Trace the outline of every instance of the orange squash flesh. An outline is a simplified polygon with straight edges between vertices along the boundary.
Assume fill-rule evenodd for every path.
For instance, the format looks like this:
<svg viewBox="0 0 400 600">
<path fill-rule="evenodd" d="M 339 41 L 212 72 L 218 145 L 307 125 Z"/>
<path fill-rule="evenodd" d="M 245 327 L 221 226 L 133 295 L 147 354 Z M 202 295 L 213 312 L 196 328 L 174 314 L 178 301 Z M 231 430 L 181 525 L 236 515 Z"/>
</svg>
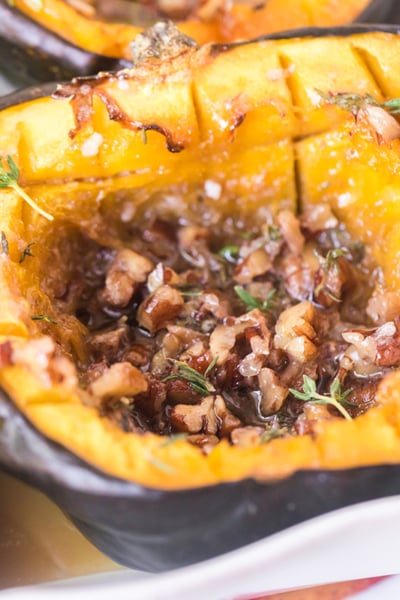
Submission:
<svg viewBox="0 0 400 600">
<path fill-rule="evenodd" d="M 398 219 L 399 177 L 399 140 L 382 141 L 362 119 L 356 120 L 350 112 L 326 103 L 318 92 L 369 93 L 381 101 L 396 89 L 400 37 L 388 34 L 364 34 L 346 38 L 306 39 L 274 42 L 260 41 L 219 50 L 212 46 L 190 51 L 167 63 L 150 62 L 131 72 L 83 83 L 86 88 L 68 87 L 68 98 L 44 98 L 0 112 L 0 156 L 11 155 L 21 170 L 21 183 L 31 196 L 56 218 L 53 226 L 35 213 L 8 190 L 1 190 L 0 228 L 9 241 L 9 255 L 0 255 L 1 301 L 5 309 L 0 316 L 0 336 L 18 348 L 34 338 L 51 334 L 63 344 L 67 355 L 77 354 L 84 344 L 85 331 L 66 316 L 60 315 L 40 285 L 54 261 L 51 248 L 57 248 L 59 231 L 74 224 L 102 242 L 118 244 L 111 234 L 126 200 L 137 206 L 155 201 L 159 194 L 173 192 L 185 203 L 204 190 L 205 180 L 221 183 L 220 199 L 205 198 L 205 206 L 217 206 L 221 211 L 258 215 L 266 203 L 274 211 L 327 201 L 356 238 L 364 241 L 383 271 L 385 288 L 398 293 L 400 285 Z M 22 411 L 43 433 L 107 473 L 151 487 L 176 489 L 236 480 L 249 476 L 264 480 L 285 476 L 301 468 L 339 468 L 400 462 L 400 373 L 385 378 L 377 393 L 377 406 L 353 421 L 339 420 L 320 425 L 316 437 L 300 436 L 246 449 L 233 448 L 223 441 L 207 456 L 183 440 L 164 446 L 159 436 L 125 433 L 80 400 L 75 390 L 46 378 L 46 367 L 41 371 L 22 363 L 0 368 L 0 383 Z M 82 128 L 76 127 L 71 98 L 94 99 Z M 20 253 L 27 243 L 35 241 L 35 259 L 19 264 Z M 110 101 L 131 120 L 109 120 Z M 42 313 L 55 317 L 57 324 L 31 322 L 31 315 Z M 89 154 L 84 143 L 99 133 L 97 151 Z M 168 478 L 160 468 L 160 462 L 168 467 Z"/>
<path fill-rule="evenodd" d="M 332 26 L 346 24 L 356 19 L 369 4 L 368 0 L 352 0 L 345 3 L 338 0 L 269 0 L 261 8 L 239 3 L 216 13 L 209 21 L 194 17 L 177 23 L 180 30 L 202 44 L 209 42 L 227 42 L 252 38 L 261 35 L 297 27 L 320 26 Z M 141 27 L 128 24 L 110 23 L 97 19 L 90 19 L 80 13 L 62 0 L 42 0 L 38 3 L 27 0 L 15 0 L 13 5 L 25 14 L 51 31 L 86 50 L 108 56 L 130 59 L 129 43 L 142 31 Z"/>
</svg>

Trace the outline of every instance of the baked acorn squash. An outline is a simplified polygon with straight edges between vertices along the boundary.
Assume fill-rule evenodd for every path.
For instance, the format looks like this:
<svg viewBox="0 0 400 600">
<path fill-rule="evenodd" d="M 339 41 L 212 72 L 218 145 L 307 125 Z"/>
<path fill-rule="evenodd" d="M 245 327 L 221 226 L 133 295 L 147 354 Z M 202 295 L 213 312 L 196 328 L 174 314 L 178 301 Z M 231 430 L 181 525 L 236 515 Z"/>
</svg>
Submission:
<svg viewBox="0 0 400 600">
<path fill-rule="evenodd" d="M 0 381 L 3 392 L 1 403 L 0 461 L 3 468 L 47 492 L 98 547 L 123 565 L 160 571 L 203 559 L 255 540 L 317 514 L 355 502 L 400 492 L 400 385 L 397 319 L 400 287 L 398 217 L 400 128 L 393 115 L 399 108 L 400 36 L 384 27 L 303 31 L 279 40 L 264 38 L 242 44 L 196 47 L 178 38 L 155 59 L 151 31 L 140 40 L 145 50 L 136 68 L 60 84 L 51 96 L 39 88 L 3 99 L 0 113 L 1 197 L 0 209 L 1 255 Z M 207 279 L 199 275 L 208 256 Z M 213 240 L 205 252 L 203 242 Z"/>
<path fill-rule="evenodd" d="M 109 22 L 95 13 L 89 16 L 64 0 L 46 0 L 36 3 L 26 0 L 0 0 L 0 66 L 20 82 L 60 80 L 80 75 L 94 74 L 101 70 L 119 69 L 132 59 L 130 44 L 143 27 L 137 25 Z M 312 26 L 332 26 L 345 24 L 355 21 L 396 23 L 396 0 L 349 0 L 345 2 L 338 0 L 269 0 L 265 4 L 231 3 L 204 3 L 188 13 L 186 20 L 179 21 L 179 30 L 201 43 L 214 42 L 224 43 L 293 28 Z M 157 18 L 155 2 L 149 20 Z"/>
</svg>

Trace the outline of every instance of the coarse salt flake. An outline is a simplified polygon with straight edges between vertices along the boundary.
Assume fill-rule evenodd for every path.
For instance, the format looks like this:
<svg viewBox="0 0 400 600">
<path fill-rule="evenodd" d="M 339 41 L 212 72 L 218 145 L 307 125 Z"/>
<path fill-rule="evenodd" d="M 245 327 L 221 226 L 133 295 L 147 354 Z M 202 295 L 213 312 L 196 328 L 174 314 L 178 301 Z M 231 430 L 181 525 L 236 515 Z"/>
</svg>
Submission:
<svg viewBox="0 0 400 600">
<path fill-rule="evenodd" d="M 210 180 L 206 180 L 204 184 L 205 194 L 206 192 L 207 197 L 214 200 L 218 200 L 221 197 L 222 187 L 220 183 Z"/>
<path fill-rule="evenodd" d="M 81 147 L 81 152 L 83 156 L 88 157 L 97 156 L 100 147 L 103 142 L 103 137 L 100 133 L 94 132 L 89 138 L 84 141 Z"/>
</svg>

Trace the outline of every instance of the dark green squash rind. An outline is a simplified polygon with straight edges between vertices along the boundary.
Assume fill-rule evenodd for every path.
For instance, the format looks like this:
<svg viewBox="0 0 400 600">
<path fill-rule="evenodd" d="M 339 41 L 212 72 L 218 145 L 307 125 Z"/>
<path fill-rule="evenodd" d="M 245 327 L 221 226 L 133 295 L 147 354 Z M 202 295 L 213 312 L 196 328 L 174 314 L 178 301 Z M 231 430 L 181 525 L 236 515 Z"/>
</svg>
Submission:
<svg viewBox="0 0 400 600">
<path fill-rule="evenodd" d="M 250 543 L 327 512 L 364 501 L 400 494 L 400 465 L 388 465 L 333 471 L 300 471 L 288 478 L 275 482 L 261 483 L 251 479 L 180 491 L 164 491 L 147 488 L 104 475 L 58 445 L 44 438 L 2 394 L 0 398 L 0 418 L 2 422 L 0 441 L 0 463 L 4 471 L 21 479 L 44 492 L 67 514 L 84 535 L 110 558 L 128 567 L 158 572 L 180 567 L 213 557 Z"/>
<path fill-rule="evenodd" d="M 46 29 L 13 7 L 5 0 L 0 0 L 0 69 L 9 76 L 19 85 L 37 82 L 56 81 L 96 73 L 100 71 L 118 70 L 130 65 L 130 63 L 121 59 L 108 57 L 88 52 L 66 41 L 51 31 Z"/>
</svg>

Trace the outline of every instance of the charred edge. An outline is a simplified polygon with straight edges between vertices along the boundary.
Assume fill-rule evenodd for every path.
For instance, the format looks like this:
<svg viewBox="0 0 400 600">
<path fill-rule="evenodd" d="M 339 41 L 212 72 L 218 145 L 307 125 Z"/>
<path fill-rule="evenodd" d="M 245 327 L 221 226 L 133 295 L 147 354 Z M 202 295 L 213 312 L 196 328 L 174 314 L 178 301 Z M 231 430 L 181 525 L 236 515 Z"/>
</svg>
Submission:
<svg viewBox="0 0 400 600">
<path fill-rule="evenodd" d="M 173 153 L 178 153 L 184 149 L 184 145 L 174 142 L 170 131 L 163 127 L 157 124 L 147 124 L 137 121 L 131 120 L 127 114 L 123 111 L 115 100 L 111 99 L 109 95 L 103 90 L 94 88 L 93 95 L 97 95 L 102 101 L 106 107 L 110 120 L 117 121 L 125 128 L 135 131 L 144 131 L 153 130 L 159 132 L 165 137 L 167 150 Z"/>
<path fill-rule="evenodd" d="M 140 129 L 146 131 L 150 130 L 157 131 L 165 137 L 166 141 L 166 146 L 169 152 L 173 153 L 177 153 L 181 152 L 185 148 L 184 144 L 181 144 L 174 142 L 171 133 L 167 129 L 160 126 L 156 124 L 149 124 L 147 125 L 143 125 Z"/>
<path fill-rule="evenodd" d="M 232 140 L 233 140 L 236 132 L 239 127 L 244 121 L 247 115 L 247 113 L 238 113 L 233 115 L 233 121 L 229 128 L 230 138 Z"/>
<path fill-rule="evenodd" d="M 234 44 L 211 44 L 209 48 L 209 54 L 210 58 L 216 58 L 219 56 L 232 50 L 237 46 L 242 45 L 237 43 L 232 43 Z"/>
</svg>

